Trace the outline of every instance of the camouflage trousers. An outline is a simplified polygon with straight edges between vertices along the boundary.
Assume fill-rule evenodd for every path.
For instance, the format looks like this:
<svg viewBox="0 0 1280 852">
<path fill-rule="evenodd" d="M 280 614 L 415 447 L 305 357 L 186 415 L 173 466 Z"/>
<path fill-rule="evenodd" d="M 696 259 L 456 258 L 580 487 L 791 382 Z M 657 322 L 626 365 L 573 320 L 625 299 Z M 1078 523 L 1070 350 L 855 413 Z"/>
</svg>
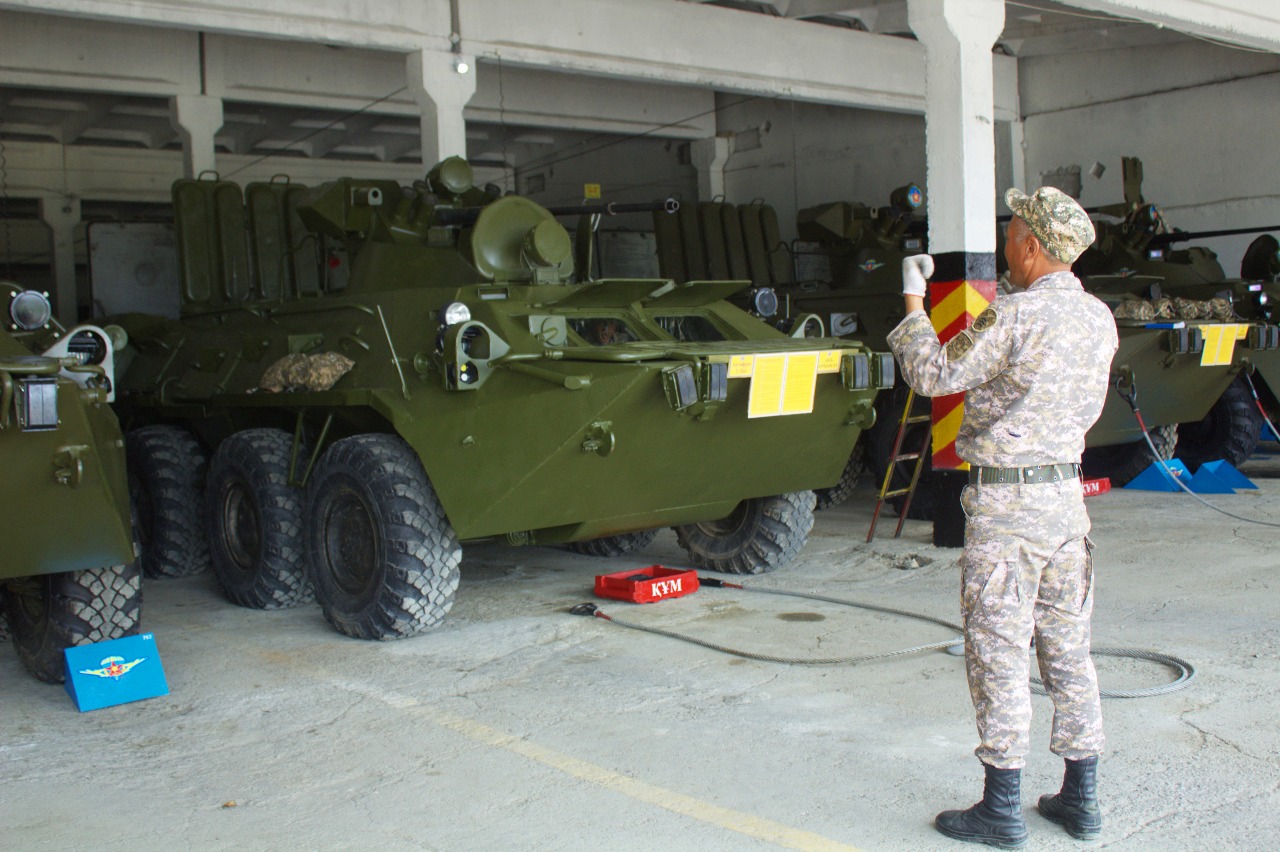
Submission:
<svg viewBox="0 0 1280 852">
<path fill-rule="evenodd" d="M 975 752 L 982 762 L 997 768 L 1021 768 L 1030 749 L 1031 697 L 1029 687 L 1029 648 L 1033 634 L 1041 678 L 1054 705 L 1050 749 L 1070 760 L 1100 754 L 1104 745 L 1097 678 L 1090 654 L 1090 619 L 1093 605 L 1092 546 L 1086 536 L 1091 526 L 1083 502 L 1081 481 L 1077 479 L 1029 485 L 979 484 L 966 487 L 960 500 L 967 516 L 961 590 L 967 676 L 981 741 Z"/>
</svg>

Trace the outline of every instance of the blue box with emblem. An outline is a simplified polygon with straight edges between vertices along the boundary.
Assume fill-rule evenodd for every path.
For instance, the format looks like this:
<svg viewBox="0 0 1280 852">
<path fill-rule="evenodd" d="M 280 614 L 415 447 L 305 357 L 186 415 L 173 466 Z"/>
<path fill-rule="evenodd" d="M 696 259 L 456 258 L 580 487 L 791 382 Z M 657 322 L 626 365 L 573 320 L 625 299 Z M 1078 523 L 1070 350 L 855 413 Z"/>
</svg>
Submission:
<svg viewBox="0 0 1280 852">
<path fill-rule="evenodd" d="M 169 691 L 153 633 L 147 633 L 65 649 L 65 689 L 81 712 L 166 695 Z"/>
</svg>

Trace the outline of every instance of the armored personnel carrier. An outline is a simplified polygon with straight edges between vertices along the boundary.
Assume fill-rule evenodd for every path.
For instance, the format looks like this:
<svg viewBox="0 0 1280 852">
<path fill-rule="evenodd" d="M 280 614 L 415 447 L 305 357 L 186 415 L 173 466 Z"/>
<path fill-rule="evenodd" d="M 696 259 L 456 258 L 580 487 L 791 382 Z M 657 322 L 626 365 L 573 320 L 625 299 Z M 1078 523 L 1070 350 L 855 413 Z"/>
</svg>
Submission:
<svg viewBox="0 0 1280 852">
<path fill-rule="evenodd" d="M 210 562 L 229 600 L 253 608 L 289 607 L 315 596 L 333 628 L 358 638 L 387 639 L 412 635 L 441 620 L 454 602 L 462 541 L 497 539 L 516 545 L 566 545 L 590 553 L 613 556 L 645 545 L 660 527 L 673 526 L 692 563 L 712 570 L 745 573 L 771 571 L 793 560 L 812 528 L 813 488 L 836 484 L 862 429 L 873 423 L 876 390 L 893 384 L 893 360 L 850 341 L 789 336 L 725 301 L 742 281 L 596 280 L 575 276 L 572 240 L 550 211 L 525 198 L 477 188 L 467 162 L 453 157 L 413 185 L 346 179 L 312 188 L 281 181 L 240 186 L 219 180 L 180 181 L 173 186 L 181 276 L 182 317 L 120 316 L 131 342 L 118 396 L 140 492 L 140 525 L 165 546 L 147 549 L 152 571 L 180 573 Z M 619 213 L 615 204 L 571 212 Z"/>
<path fill-rule="evenodd" d="M 741 255 L 740 272 L 751 276 L 753 288 L 737 295 L 744 307 L 786 329 L 801 323 L 844 337 L 861 340 L 874 349 L 886 349 L 885 337 L 904 315 L 899 267 L 904 256 L 925 251 L 925 222 L 917 217 L 924 193 L 911 183 L 892 192 L 888 206 L 877 208 L 857 203 L 832 203 L 801 210 L 798 219 L 799 249 L 784 245 L 777 236 L 776 217 L 767 205 L 699 204 L 697 216 L 681 214 L 679 226 L 657 227 L 659 251 L 667 269 L 693 276 L 713 266 L 713 248 L 726 254 L 732 269 L 734 255 Z M 1248 343 L 1227 355 L 1223 364 L 1204 356 L 1204 340 L 1224 335 L 1231 324 L 1210 318 L 1181 329 L 1149 328 L 1146 321 L 1119 319 L 1120 347 L 1114 362 L 1114 377 L 1123 387 L 1140 389 L 1139 403 L 1161 458 L 1173 457 L 1178 422 L 1198 422 L 1231 384 L 1244 358 Z M 1117 393 L 1109 395 L 1100 419 L 1088 434 L 1084 465 L 1088 476 L 1110 476 L 1115 484 L 1127 483 L 1154 460 L 1126 401 Z M 908 392 L 901 386 L 877 399 L 877 421 L 864 435 L 861 454 L 878 484 L 882 479 Z M 913 517 L 930 518 L 932 490 L 926 480 L 910 504 Z M 912 425 L 903 445 L 913 450 L 921 444 L 928 424 Z M 928 400 L 918 398 L 916 414 L 928 414 Z M 1003 266 L 1002 252 L 997 251 L 998 265 Z M 892 487 L 906 487 L 905 478 Z"/>
<path fill-rule="evenodd" d="M 1144 201 L 1141 188 L 1143 173 L 1141 160 L 1126 157 L 1122 160 L 1125 203 L 1098 208 L 1097 239 L 1074 266 L 1087 288 L 1116 305 L 1117 314 L 1136 324 L 1180 324 L 1203 340 L 1201 351 L 1215 353 L 1220 361 L 1230 361 L 1234 378 L 1203 416 L 1187 418 L 1179 423 L 1176 455 L 1193 469 L 1204 462 L 1223 458 L 1238 466 L 1255 447 L 1264 420 L 1253 397 L 1255 388 L 1273 423 L 1280 411 L 1280 329 L 1276 327 L 1275 304 L 1280 295 L 1280 244 L 1268 233 L 1255 239 L 1244 255 L 1240 278 L 1228 278 L 1214 253 L 1206 247 L 1182 245 L 1195 239 L 1280 229 L 1250 228 L 1195 232 L 1181 232 L 1170 226 L 1159 206 Z M 1253 390 L 1241 374 L 1246 370 L 1252 373 Z"/>
<path fill-rule="evenodd" d="M 872 348 L 885 350 L 887 333 L 903 318 L 899 259 L 904 245 L 911 254 L 922 250 L 923 237 L 909 231 L 923 196 L 916 186 L 906 186 L 894 192 L 890 207 L 878 211 L 859 204 L 830 205 L 801 213 L 799 226 L 802 241 L 839 234 L 839 239 L 803 256 L 781 241 L 776 210 L 760 201 L 741 206 L 716 201 L 681 207 L 676 217 L 655 215 L 654 223 L 661 273 L 677 282 L 730 277 L 751 282 L 729 298 L 737 305 L 789 333 L 815 337 L 827 334 L 848 340 L 871 341 Z M 853 452 L 836 487 L 816 489 L 818 509 L 839 504 L 849 496 L 864 466 L 875 470 L 879 458 L 887 457 L 897 424 L 894 404 L 899 415 L 908 389 L 900 385 L 890 394 L 882 394 L 877 401 L 878 418 Z M 887 250 L 893 253 L 891 269 L 879 258 Z M 820 270 L 799 261 L 816 259 Z"/>
<path fill-rule="evenodd" d="M 111 639 L 138 632 L 141 603 L 141 575 L 135 558 L 122 435 L 111 408 L 114 352 L 122 339 L 118 329 L 84 325 L 64 330 L 53 319 L 47 294 L 0 281 L 0 297 L 5 303 L 4 326 L 0 333 L 0 464 L 3 468 L 4 513 L 0 520 L 0 534 L 6 543 L 6 557 L 0 564 L 0 596 L 11 639 L 23 663 L 40 680 L 57 683 L 64 679 L 63 650 L 67 647 Z"/>
</svg>

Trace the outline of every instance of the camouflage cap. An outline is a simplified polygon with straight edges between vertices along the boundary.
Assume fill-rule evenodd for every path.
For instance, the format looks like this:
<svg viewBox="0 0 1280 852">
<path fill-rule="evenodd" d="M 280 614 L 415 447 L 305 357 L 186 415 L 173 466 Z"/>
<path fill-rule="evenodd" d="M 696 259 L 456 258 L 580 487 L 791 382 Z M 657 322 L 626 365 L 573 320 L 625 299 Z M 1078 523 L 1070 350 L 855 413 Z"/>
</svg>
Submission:
<svg viewBox="0 0 1280 852">
<path fill-rule="evenodd" d="M 1047 253 L 1065 263 L 1072 263 L 1095 240 L 1095 231 L 1087 214 L 1074 199 L 1055 188 L 1045 186 L 1028 196 L 1014 187 L 1006 191 L 1005 202 L 1014 214 L 1024 219 Z"/>
</svg>

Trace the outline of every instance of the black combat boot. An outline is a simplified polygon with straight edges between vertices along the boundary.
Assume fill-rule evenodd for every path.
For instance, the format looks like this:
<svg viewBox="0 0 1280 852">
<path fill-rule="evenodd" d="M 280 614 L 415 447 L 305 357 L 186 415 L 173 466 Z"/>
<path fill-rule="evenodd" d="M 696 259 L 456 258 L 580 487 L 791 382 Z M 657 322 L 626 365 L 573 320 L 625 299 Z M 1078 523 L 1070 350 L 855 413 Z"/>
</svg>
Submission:
<svg viewBox="0 0 1280 852">
<path fill-rule="evenodd" d="M 1099 836 L 1101 828 L 1101 816 L 1097 796 L 1096 783 L 1097 755 L 1081 760 L 1065 760 L 1065 771 L 1062 789 L 1057 795 L 1041 795 L 1038 804 L 1038 809 L 1044 817 L 1064 826 L 1067 832 L 1077 839 L 1092 840 Z"/>
<path fill-rule="evenodd" d="M 936 817 L 935 824 L 940 832 L 955 839 L 1006 848 L 1020 847 L 1027 841 L 1028 833 L 1021 809 L 1020 792 L 1020 769 L 1000 769 L 984 764 L 985 782 L 983 800 L 967 810 L 944 811 Z"/>
</svg>

